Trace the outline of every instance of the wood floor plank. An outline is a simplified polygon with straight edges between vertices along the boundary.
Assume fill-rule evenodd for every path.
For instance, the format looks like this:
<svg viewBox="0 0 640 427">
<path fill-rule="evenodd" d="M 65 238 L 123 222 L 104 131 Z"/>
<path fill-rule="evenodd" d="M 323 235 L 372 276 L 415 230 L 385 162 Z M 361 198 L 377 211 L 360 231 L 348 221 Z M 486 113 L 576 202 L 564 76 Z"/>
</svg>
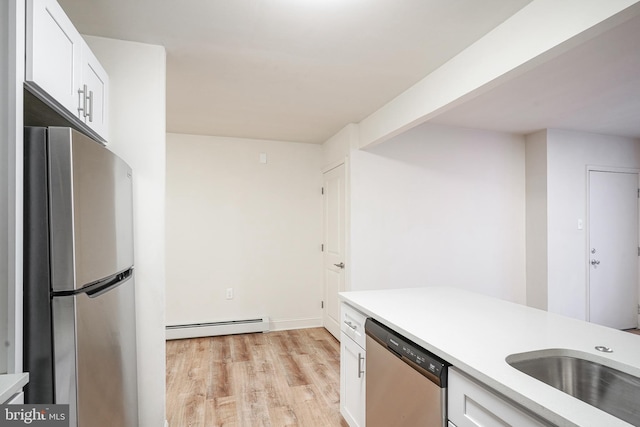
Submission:
<svg viewBox="0 0 640 427">
<path fill-rule="evenodd" d="M 280 362 L 283 366 L 285 370 L 285 377 L 289 386 L 294 387 L 294 386 L 305 385 L 309 384 L 310 382 L 306 375 L 303 371 L 295 355 L 287 354 L 285 355 L 280 355 Z"/>
<path fill-rule="evenodd" d="M 324 426 L 341 425 L 332 422 L 333 414 L 329 411 L 324 410 L 327 407 L 322 398 L 319 391 L 315 385 L 302 386 L 294 387 L 294 402 L 293 407 L 297 414 L 300 421 L 299 426 Z"/>
<path fill-rule="evenodd" d="M 167 417 L 171 427 L 253 426 L 347 427 L 339 412 L 339 343 L 323 327 L 299 330 L 167 341 Z"/>
<path fill-rule="evenodd" d="M 206 384 L 209 373 L 209 366 L 208 359 L 210 343 L 203 339 L 195 339 L 190 343 L 180 343 L 177 348 L 178 352 L 173 354 L 179 354 L 183 356 L 179 364 L 181 370 L 173 370 L 173 381 L 168 391 L 177 394 L 177 401 L 175 406 L 167 405 L 171 410 L 176 409 L 176 414 L 168 421 L 177 421 L 177 425 L 198 427 L 205 425 L 205 406 Z"/>
<path fill-rule="evenodd" d="M 294 409 L 290 406 L 286 405 L 287 406 L 282 406 L 269 408 L 269 415 L 270 421 L 273 426 L 299 426 L 299 418 Z"/>
<path fill-rule="evenodd" d="M 207 383 L 206 399 L 210 399 L 221 398 L 233 396 L 234 392 L 231 373 L 231 363 L 224 360 L 219 361 L 212 361 L 211 379 Z"/>
<path fill-rule="evenodd" d="M 231 336 L 231 353 L 233 362 L 249 361 L 251 358 L 251 354 L 249 350 L 248 344 L 248 340 L 245 334 L 240 335 L 235 335 Z"/>
<path fill-rule="evenodd" d="M 231 343 L 232 336 L 221 336 L 211 340 L 212 355 L 211 353 L 212 360 L 217 361 L 225 361 L 231 359 Z M 178 340 L 188 343 L 192 340 Z M 168 345 L 174 341 L 169 341 L 167 345 Z"/>
<path fill-rule="evenodd" d="M 327 405 L 339 404 L 339 392 L 340 388 L 339 371 L 339 366 L 335 367 L 325 363 L 324 359 L 317 355 L 309 355 L 309 360 L 306 365 L 308 371 L 308 375 L 314 385 L 321 391 L 321 395 L 326 401 Z"/>
<path fill-rule="evenodd" d="M 233 427 L 238 426 L 237 416 L 236 397 L 222 397 L 220 398 L 207 399 L 205 402 L 205 418 L 207 427 Z"/>
</svg>

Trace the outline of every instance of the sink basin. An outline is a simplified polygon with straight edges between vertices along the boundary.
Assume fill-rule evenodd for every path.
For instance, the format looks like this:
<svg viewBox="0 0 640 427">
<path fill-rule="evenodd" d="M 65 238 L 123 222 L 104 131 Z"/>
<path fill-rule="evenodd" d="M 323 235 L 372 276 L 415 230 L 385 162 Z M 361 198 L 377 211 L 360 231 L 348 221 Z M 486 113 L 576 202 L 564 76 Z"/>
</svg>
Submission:
<svg viewBox="0 0 640 427">
<path fill-rule="evenodd" d="M 640 378 L 617 369 L 574 355 L 565 354 L 559 349 L 509 355 L 505 361 L 518 370 L 555 388 L 633 425 L 640 426 Z"/>
</svg>

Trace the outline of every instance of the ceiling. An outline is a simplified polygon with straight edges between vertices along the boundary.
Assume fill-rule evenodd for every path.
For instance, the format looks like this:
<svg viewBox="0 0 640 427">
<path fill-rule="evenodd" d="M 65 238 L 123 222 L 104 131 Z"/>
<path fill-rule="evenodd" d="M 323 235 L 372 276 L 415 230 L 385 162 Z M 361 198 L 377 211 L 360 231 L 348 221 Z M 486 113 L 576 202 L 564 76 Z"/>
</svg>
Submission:
<svg viewBox="0 0 640 427">
<path fill-rule="evenodd" d="M 81 33 L 166 46 L 167 56 L 167 132 L 318 143 L 322 143 L 349 123 L 357 123 L 464 49 L 531 1 L 530 0 L 170 0 L 58 0 Z M 483 124 L 483 119 L 471 110 L 460 109 L 443 116 L 443 120 L 465 119 Z M 498 105 L 506 101 L 498 94 L 492 101 Z"/>
<path fill-rule="evenodd" d="M 526 134 L 545 128 L 559 128 L 635 138 L 640 138 L 640 15 L 526 72 L 434 118 L 429 122 L 473 128 L 486 129 L 519 134 Z"/>
</svg>

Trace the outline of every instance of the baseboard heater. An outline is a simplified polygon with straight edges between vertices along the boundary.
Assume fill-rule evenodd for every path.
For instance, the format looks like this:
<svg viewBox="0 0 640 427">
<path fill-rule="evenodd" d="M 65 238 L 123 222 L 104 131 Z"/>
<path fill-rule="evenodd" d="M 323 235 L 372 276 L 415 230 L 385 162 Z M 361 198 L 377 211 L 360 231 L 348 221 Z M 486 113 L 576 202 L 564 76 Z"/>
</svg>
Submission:
<svg viewBox="0 0 640 427">
<path fill-rule="evenodd" d="M 180 339 L 201 337 L 225 335 L 247 333 L 264 332 L 269 331 L 270 322 L 267 316 L 262 318 L 215 322 L 166 326 L 166 340 Z"/>
</svg>

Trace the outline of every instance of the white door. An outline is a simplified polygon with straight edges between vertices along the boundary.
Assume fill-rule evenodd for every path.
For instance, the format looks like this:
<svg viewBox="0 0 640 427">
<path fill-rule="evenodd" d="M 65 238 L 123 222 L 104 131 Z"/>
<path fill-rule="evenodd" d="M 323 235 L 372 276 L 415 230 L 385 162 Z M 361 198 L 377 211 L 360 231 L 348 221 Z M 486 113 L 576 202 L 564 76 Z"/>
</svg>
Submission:
<svg viewBox="0 0 640 427">
<path fill-rule="evenodd" d="M 324 289 L 323 322 L 326 329 L 339 340 L 340 333 L 340 308 L 338 292 L 344 291 L 345 275 L 345 168 L 343 164 L 324 173 L 323 184 L 324 225 L 323 229 L 324 237 Z"/>
<path fill-rule="evenodd" d="M 589 294 L 589 321 L 618 329 L 636 328 L 638 324 L 637 315 L 638 293 L 638 173 L 589 171 Z"/>
</svg>

